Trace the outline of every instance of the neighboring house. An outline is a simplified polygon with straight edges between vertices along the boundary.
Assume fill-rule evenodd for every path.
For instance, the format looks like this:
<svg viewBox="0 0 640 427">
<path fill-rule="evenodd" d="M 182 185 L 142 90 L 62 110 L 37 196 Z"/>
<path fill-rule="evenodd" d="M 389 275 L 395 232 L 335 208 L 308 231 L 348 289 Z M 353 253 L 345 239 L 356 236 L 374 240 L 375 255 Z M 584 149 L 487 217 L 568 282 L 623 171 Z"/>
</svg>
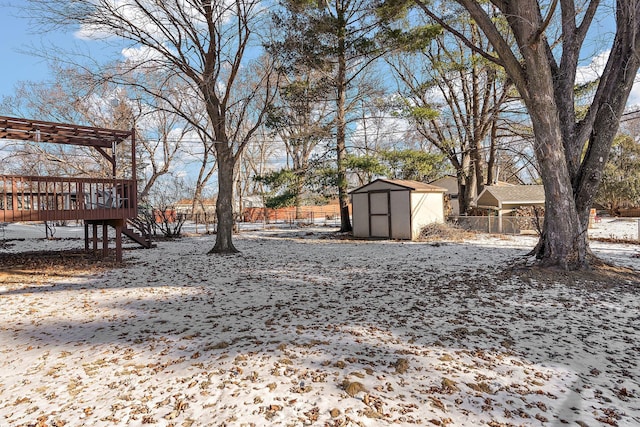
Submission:
<svg viewBox="0 0 640 427">
<path fill-rule="evenodd" d="M 419 237 L 421 231 L 424 226 L 435 222 L 443 223 L 445 219 L 444 212 L 444 194 L 447 189 L 420 182 L 407 180 L 378 179 L 350 192 L 352 203 L 353 231 L 354 237 L 375 238 L 385 238 L 415 240 Z"/>
<path fill-rule="evenodd" d="M 447 175 L 428 184 L 443 188 L 447 191 L 445 193 L 449 198 L 449 204 L 451 208 L 450 215 L 456 216 L 460 215 L 458 197 L 459 193 L 457 176 L 452 175 Z"/>
<path fill-rule="evenodd" d="M 193 199 L 180 199 L 173 207 L 177 213 L 189 215 L 193 213 Z M 203 204 L 197 203 L 195 208 L 197 213 L 202 213 L 202 210 L 212 215 L 215 214 L 216 198 L 203 199 Z"/>
<path fill-rule="evenodd" d="M 243 196 L 242 199 L 242 207 L 243 209 L 250 208 L 264 208 L 264 197 L 260 195 L 251 195 L 249 196 Z"/>
<path fill-rule="evenodd" d="M 459 201 L 459 190 L 457 177 L 453 175 L 447 175 L 429 183 L 433 185 L 447 189 L 445 195 L 449 196 L 449 202 L 451 209 L 450 215 L 455 216 L 460 216 Z M 514 186 L 514 184 L 498 181 L 491 186 Z M 475 191 L 473 191 L 472 198 L 476 197 Z"/>
<path fill-rule="evenodd" d="M 541 185 L 515 185 L 511 186 L 486 186 L 477 198 L 475 202 L 478 209 L 485 209 L 495 213 L 498 218 L 497 228 L 499 233 L 506 232 L 513 232 L 513 230 L 504 230 L 506 224 L 503 224 L 502 216 L 514 216 L 515 212 L 518 208 L 530 206 L 537 207 L 544 207 L 545 201 L 544 187 Z"/>
</svg>

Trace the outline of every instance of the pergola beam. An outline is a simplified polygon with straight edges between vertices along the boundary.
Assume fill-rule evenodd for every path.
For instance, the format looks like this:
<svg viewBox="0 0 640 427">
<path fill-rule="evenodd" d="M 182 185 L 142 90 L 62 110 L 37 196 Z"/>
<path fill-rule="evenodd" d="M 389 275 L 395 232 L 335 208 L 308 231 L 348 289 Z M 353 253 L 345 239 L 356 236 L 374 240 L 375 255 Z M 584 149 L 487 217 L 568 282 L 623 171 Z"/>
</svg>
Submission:
<svg viewBox="0 0 640 427">
<path fill-rule="evenodd" d="M 133 135 L 131 130 L 126 131 L 85 126 L 55 123 L 43 121 L 0 116 L 0 139 L 9 139 L 48 143 L 76 145 L 93 147 L 112 148 L 114 143 L 118 144 Z"/>
</svg>

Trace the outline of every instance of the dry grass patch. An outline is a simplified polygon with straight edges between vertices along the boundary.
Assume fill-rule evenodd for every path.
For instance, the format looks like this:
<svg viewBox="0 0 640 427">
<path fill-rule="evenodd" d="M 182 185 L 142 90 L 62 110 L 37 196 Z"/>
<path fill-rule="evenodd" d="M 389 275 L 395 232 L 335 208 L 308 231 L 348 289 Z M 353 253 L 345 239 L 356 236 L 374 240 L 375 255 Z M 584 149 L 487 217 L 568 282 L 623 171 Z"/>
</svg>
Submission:
<svg viewBox="0 0 640 427">
<path fill-rule="evenodd" d="M 42 284 L 49 283 L 54 280 L 93 274 L 103 271 L 114 266 L 113 262 L 105 261 L 95 257 L 90 253 L 79 250 L 65 250 L 61 251 L 39 251 L 19 253 L 0 253 L 0 283 L 5 285 L 34 284 Z"/>
<path fill-rule="evenodd" d="M 451 241 L 460 242 L 466 240 L 476 238 L 476 233 L 472 231 L 467 230 L 447 224 L 439 223 L 431 223 L 422 228 L 419 238 L 420 241 Z"/>
<path fill-rule="evenodd" d="M 499 277 L 505 277 L 514 276 L 529 282 L 534 281 L 541 284 L 552 284 L 561 283 L 567 285 L 576 285 L 580 287 L 587 287 L 592 286 L 599 289 L 623 286 L 636 286 L 640 285 L 640 278 L 637 271 L 623 266 L 618 266 L 609 264 L 596 259 L 592 264 L 590 269 L 570 271 L 549 267 L 542 267 L 535 265 L 530 265 L 523 263 L 515 263 L 504 271 Z"/>
</svg>

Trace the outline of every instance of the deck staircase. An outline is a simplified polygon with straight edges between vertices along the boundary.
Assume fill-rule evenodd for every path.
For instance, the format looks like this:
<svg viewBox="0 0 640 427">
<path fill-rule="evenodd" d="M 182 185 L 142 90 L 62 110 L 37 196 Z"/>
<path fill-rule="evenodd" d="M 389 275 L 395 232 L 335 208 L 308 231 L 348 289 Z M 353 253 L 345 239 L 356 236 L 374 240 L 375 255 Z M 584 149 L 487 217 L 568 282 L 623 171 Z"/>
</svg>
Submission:
<svg viewBox="0 0 640 427">
<path fill-rule="evenodd" d="M 134 217 L 132 218 L 128 218 L 126 224 L 122 229 L 122 233 L 138 244 L 142 247 L 147 249 L 152 247 L 151 232 L 150 225 L 143 220 L 138 217 Z"/>
</svg>

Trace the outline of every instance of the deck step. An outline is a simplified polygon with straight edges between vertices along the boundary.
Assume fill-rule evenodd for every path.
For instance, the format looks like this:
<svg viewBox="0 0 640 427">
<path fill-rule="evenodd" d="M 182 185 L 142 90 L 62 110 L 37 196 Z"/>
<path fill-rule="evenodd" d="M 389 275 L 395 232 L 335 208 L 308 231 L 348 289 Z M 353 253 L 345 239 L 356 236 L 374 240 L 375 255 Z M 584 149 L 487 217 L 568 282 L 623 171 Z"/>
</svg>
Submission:
<svg viewBox="0 0 640 427">
<path fill-rule="evenodd" d="M 141 246 L 145 248 L 151 248 L 152 244 L 150 227 L 146 223 L 142 221 L 137 218 L 129 218 L 126 224 L 130 227 L 122 227 L 122 233 L 137 243 Z"/>
</svg>

